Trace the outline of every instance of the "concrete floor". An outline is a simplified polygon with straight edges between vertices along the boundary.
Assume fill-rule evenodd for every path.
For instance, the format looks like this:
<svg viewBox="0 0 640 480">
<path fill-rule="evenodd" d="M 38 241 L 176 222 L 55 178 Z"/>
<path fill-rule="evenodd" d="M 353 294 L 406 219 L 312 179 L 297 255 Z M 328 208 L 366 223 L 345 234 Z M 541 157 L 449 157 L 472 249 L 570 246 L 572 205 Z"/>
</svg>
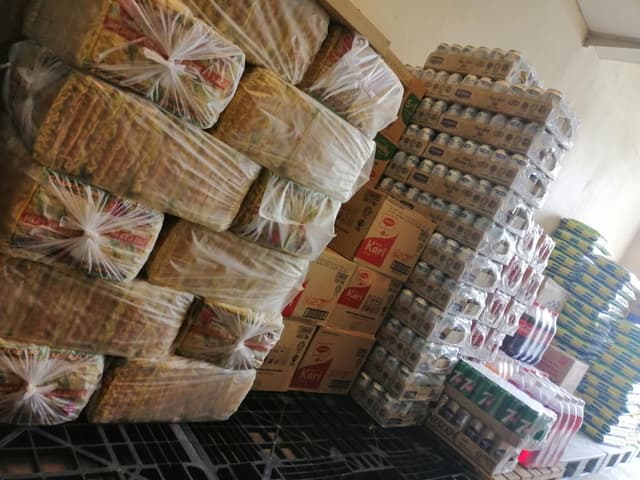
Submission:
<svg viewBox="0 0 640 480">
<path fill-rule="evenodd" d="M 636 460 L 632 462 L 613 469 L 608 469 L 592 475 L 581 477 L 587 480 L 636 480 L 640 479 L 640 460 Z"/>
</svg>

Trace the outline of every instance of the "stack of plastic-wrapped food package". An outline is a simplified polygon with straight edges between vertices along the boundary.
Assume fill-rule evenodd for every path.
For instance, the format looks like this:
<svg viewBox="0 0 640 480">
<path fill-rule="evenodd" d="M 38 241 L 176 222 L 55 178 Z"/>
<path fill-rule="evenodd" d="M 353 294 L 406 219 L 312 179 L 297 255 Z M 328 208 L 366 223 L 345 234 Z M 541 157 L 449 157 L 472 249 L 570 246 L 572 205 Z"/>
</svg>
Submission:
<svg viewBox="0 0 640 480">
<path fill-rule="evenodd" d="M 569 298 L 558 320 L 558 334 L 555 341 L 557 346 L 588 363 L 590 368 L 577 389 L 585 404 L 583 431 L 597 441 L 620 446 L 636 444 L 640 435 L 638 431 L 640 403 L 640 363 L 637 359 L 640 331 L 636 314 L 640 292 L 638 278 L 610 258 L 607 241 L 597 230 L 575 219 L 563 218 L 553 235 L 557 244 L 556 250 L 550 260 L 547 272 L 569 292 Z"/>
<path fill-rule="evenodd" d="M 27 424 L 53 424 L 76 419 L 84 409 L 90 422 L 222 420 L 232 415 L 252 385 L 256 371 L 283 331 L 282 309 L 300 289 L 310 261 L 318 257 L 333 236 L 337 211 L 369 178 L 375 146 L 372 136 L 395 119 L 404 92 L 399 80 L 361 36 L 330 22 L 329 15 L 312 0 L 88 0 L 80 9 L 74 0 L 32 0 L 26 5 L 22 30 L 28 39 L 12 44 L 3 86 L 5 111 L 0 122 L 2 160 L 8 188 L 3 188 L 0 246 L 0 294 L 4 297 L 0 327 L 0 421 Z"/>
</svg>

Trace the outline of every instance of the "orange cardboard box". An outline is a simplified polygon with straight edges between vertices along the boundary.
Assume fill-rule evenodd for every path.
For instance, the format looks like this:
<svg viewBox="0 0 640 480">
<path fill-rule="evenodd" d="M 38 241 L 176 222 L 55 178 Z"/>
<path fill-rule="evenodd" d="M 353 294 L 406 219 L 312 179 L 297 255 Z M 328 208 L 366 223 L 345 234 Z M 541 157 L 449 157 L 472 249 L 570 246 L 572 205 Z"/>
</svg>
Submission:
<svg viewBox="0 0 640 480">
<path fill-rule="evenodd" d="M 352 330 L 371 334 L 375 334 L 394 299 L 397 295 L 403 283 L 363 266 L 359 265 L 341 294 L 331 314 L 326 321 L 327 326 L 348 330 Z"/>
<path fill-rule="evenodd" d="M 402 281 L 408 278 L 436 225 L 422 214 L 408 209 L 382 192 L 368 188 L 363 188 L 351 200 L 342 206 L 336 222 L 336 236 L 329 245 L 332 249 L 355 262 Z"/>
<path fill-rule="evenodd" d="M 375 340 L 373 336 L 361 333 L 335 329 L 328 327 L 320 327 L 314 336 L 291 381 L 290 390 L 299 390 L 320 393 L 343 394 L 348 393 L 366 358 Z"/>
<path fill-rule="evenodd" d="M 310 264 L 309 271 L 302 290 L 285 308 L 282 313 L 284 317 L 300 318 L 313 321 L 323 321 L 328 318 L 343 290 L 356 268 L 355 263 L 330 250 L 326 249 L 315 261 Z"/>
<path fill-rule="evenodd" d="M 284 329 L 278 342 L 268 355 L 260 369 L 257 370 L 253 390 L 268 391 L 287 391 L 294 373 L 315 333 L 317 327 L 301 320 L 284 319 Z"/>
</svg>

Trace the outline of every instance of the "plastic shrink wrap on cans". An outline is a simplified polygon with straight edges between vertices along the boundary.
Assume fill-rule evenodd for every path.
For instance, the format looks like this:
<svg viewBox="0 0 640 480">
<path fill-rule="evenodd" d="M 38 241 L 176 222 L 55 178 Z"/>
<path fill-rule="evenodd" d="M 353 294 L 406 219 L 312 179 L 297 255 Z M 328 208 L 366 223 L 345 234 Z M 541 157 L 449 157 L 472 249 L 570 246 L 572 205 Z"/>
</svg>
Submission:
<svg viewBox="0 0 640 480">
<path fill-rule="evenodd" d="M 177 116 L 203 128 L 211 127 L 234 94 L 244 68 L 244 53 L 201 20 L 194 18 L 188 8 L 179 0 L 86 0 L 79 9 L 76 0 L 32 0 L 23 30 L 28 36 L 40 42 L 68 63 L 142 95 Z"/>
<path fill-rule="evenodd" d="M 255 378 L 255 370 L 227 370 L 204 362 L 171 356 L 160 359 L 141 358 L 128 360 L 117 360 L 106 370 L 101 389 L 93 399 L 87 410 L 89 420 L 97 423 L 120 422 L 150 422 L 207 421 L 226 420 L 235 412 L 251 387 Z"/>
<path fill-rule="evenodd" d="M 232 226 L 233 232 L 257 244 L 297 256 L 314 259 L 319 256 L 334 236 L 334 224 L 341 204 L 333 198 L 278 176 L 264 169 L 260 176 L 251 188 Z"/>
<path fill-rule="evenodd" d="M 105 189 L 112 194 L 140 202 L 152 208 L 194 221 L 215 230 L 228 229 L 248 189 L 258 175 L 260 167 L 240 153 L 195 127 L 165 114 L 150 102 L 94 78 L 69 69 L 50 53 L 32 42 L 21 42 L 13 45 L 10 54 L 11 69 L 5 80 L 5 98 L 25 144 L 31 149 L 35 160 L 47 167 L 58 170 Z"/>
<path fill-rule="evenodd" d="M 181 334 L 176 352 L 183 356 L 204 360 L 224 368 L 237 370 L 244 369 L 259 368 L 267 355 L 279 340 L 283 327 L 282 316 L 277 312 L 263 312 L 212 302 L 196 301 L 190 311 L 188 323 Z"/>
<path fill-rule="evenodd" d="M 367 39 L 357 33 L 338 24 L 332 24 L 329 29 L 329 33 L 299 86 L 326 106 L 358 128 L 366 135 L 371 138 L 396 119 L 403 98 L 403 87 L 396 75 L 376 52 L 370 47 Z"/>
<path fill-rule="evenodd" d="M 274 71 L 286 81 L 294 85 L 300 82 L 327 34 L 330 16 L 313 0 L 185 0 L 197 16 L 213 26 L 219 33 L 240 47 L 245 54 L 248 63 L 266 67 Z"/>
<path fill-rule="evenodd" d="M 100 355 L 56 349 L 43 346 L 0 341 L 0 422 L 25 425 L 52 425 L 74 420 L 78 417 L 97 387 L 102 377 L 104 358 Z"/>
<path fill-rule="evenodd" d="M 11 255 L 48 263 L 59 262 L 72 265 L 90 275 L 117 281 L 127 281 L 135 278 L 149 256 L 162 226 L 163 214 L 132 201 L 117 198 L 100 189 L 53 170 L 38 166 L 31 158 L 12 128 L 7 117 L 0 117 L 0 151 L 3 157 L 3 167 L 12 161 L 13 191 L 1 215 L 4 230 L 0 244 L 1 249 Z"/>
<path fill-rule="evenodd" d="M 309 96 L 283 81 L 272 72 L 263 68 L 251 68 L 246 72 L 233 99 L 221 117 L 212 134 L 249 157 L 257 163 L 279 175 L 312 189 L 326 194 L 341 202 L 347 201 L 369 178 L 375 150 L 375 143 L 354 127 Z"/>
<path fill-rule="evenodd" d="M 171 349 L 192 301 L 192 295 L 156 286 L 137 280 L 126 283 L 116 283 L 88 277 L 73 271 L 62 269 L 58 270 L 42 264 L 26 260 L 0 256 L 0 296 L 3 300 L 0 309 L 0 337 L 7 340 L 49 345 L 56 347 L 125 357 L 166 355 Z"/>
<path fill-rule="evenodd" d="M 300 290 L 309 264 L 307 260 L 256 245 L 229 232 L 216 233 L 186 221 L 179 221 L 159 242 L 147 267 L 150 282 L 180 290 L 189 291 L 213 301 L 264 311 L 280 311 Z"/>
</svg>

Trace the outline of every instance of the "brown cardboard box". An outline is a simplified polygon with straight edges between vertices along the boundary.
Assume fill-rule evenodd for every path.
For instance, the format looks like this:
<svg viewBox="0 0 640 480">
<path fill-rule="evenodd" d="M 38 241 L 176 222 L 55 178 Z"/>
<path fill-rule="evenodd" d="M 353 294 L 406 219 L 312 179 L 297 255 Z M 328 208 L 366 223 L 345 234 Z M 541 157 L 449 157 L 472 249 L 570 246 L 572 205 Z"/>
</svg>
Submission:
<svg viewBox="0 0 640 480">
<path fill-rule="evenodd" d="M 302 290 L 285 308 L 282 313 L 284 317 L 292 317 L 315 321 L 325 321 L 335 306 L 337 301 L 356 268 L 356 264 L 333 251 L 326 249 L 319 258 L 310 264 L 309 271 Z"/>
<path fill-rule="evenodd" d="M 588 365 L 564 352 L 560 349 L 553 346 L 549 346 L 539 363 L 537 364 L 537 368 L 547 373 L 552 382 L 568 391 L 569 393 L 573 393 L 588 370 Z"/>
<path fill-rule="evenodd" d="M 279 341 L 266 358 L 261 368 L 257 370 L 253 390 L 270 391 L 287 391 L 292 377 L 306 350 L 317 327 L 304 321 L 289 319 L 284 319 L 284 328 Z"/>
<path fill-rule="evenodd" d="M 327 327 L 320 327 L 314 336 L 303 358 L 295 372 L 291 381 L 290 390 L 299 390 L 320 393 L 347 394 L 352 384 L 359 372 L 374 342 L 374 337 L 366 334 L 335 329 Z"/>
<path fill-rule="evenodd" d="M 389 163 L 389 161 L 380 159 L 375 159 L 373 167 L 370 176 L 369 181 L 365 184 L 363 188 L 375 188 L 379 181 L 385 172 Z"/>
<path fill-rule="evenodd" d="M 329 326 L 340 329 L 357 331 L 374 335 L 386 314 L 391 304 L 401 288 L 402 283 L 370 269 L 359 265 L 341 294 L 332 312 L 328 317 L 326 323 Z"/>
<path fill-rule="evenodd" d="M 336 223 L 336 236 L 329 245 L 332 249 L 358 263 L 402 281 L 407 279 L 435 227 L 433 223 L 422 214 L 411 210 L 403 206 L 383 193 L 369 188 L 361 190 L 348 202 L 341 207 Z"/>
<path fill-rule="evenodd" d="M 424 95 L 425 91 L 424 83 L 413 76 L 410 81 L 404 83 L 405 91 L 397 120 L 381 131 L 378 136 L 380 136 L 397 146 L 402 135 L 410 123 L 414 113 Z"/>
</svg>

